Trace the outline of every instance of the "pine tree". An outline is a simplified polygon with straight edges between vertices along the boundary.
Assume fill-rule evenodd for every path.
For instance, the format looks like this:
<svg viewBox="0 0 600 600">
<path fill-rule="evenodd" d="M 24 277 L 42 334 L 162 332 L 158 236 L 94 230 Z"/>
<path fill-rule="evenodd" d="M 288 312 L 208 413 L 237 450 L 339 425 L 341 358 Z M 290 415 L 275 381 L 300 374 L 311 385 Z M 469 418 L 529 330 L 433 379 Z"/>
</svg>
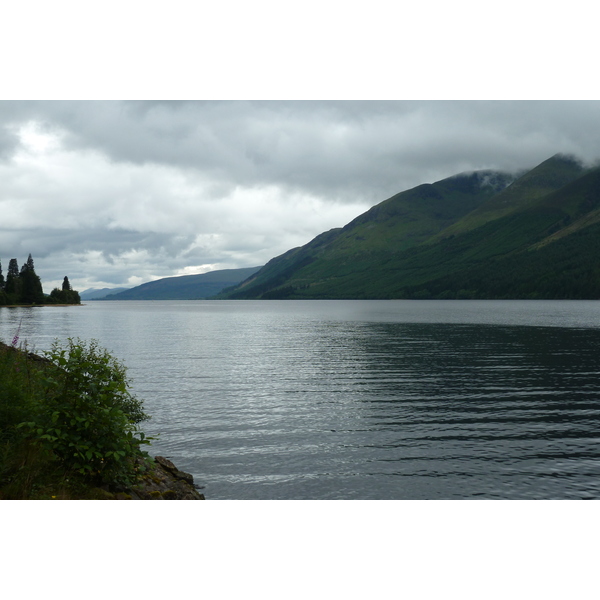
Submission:
<svg viewBox="0 0 600 600">
<path fill-rule="evenodd" d="M 19 296 L 20 289 L 19 270 L 17 260 L 16 258 L 10 259 L 8 269 L 5 286 L 5 291 L 7 295 Z M 18 298 L 14 298 L 15 302 L 19 299 Z"/>
<path fill-rule="evenodd" d="M 72 289 L 69 281 L 67 276 L 65 276 L 63 281 L 62 288 L 63 291 L 71 291 Z"/>
<path fill-rule="evenodd" d="M 5 285 L 5 283 L 4 276 L 2 272 L 2 268 L 1 261 L 0 262 L 0 290 L 3 290 Z"/>
<path fill-rule="evenodd" d="M 22 266 L 20 274 L 21 284 L 21 292 L 18 301 L 25 304 L 44 303 L 44 297 L 41 281 L 35 272 L 34 263 L 30 253 L 25 264 Z"/>
<path fill-rule="evenodd" d="M 7 276 L 18 276 L 19 272 L 17 260 L 16 258 L 12 258 L 9 262 L 8 271 Z"/>
</svg>

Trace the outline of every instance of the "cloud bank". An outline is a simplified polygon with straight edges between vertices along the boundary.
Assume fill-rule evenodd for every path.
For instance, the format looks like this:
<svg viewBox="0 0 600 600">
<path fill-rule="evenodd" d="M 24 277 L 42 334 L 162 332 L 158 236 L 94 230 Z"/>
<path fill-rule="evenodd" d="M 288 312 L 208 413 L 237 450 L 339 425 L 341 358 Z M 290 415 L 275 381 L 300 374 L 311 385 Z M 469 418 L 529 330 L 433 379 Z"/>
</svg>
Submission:
<svg viewBox="0 0 600 600">
<path fill-rule="evenodd" d="M 460 172 L 489 168 L 513 171 L 535 165 L 558 152 L 573 154 L 590 163 L 600 158 L 600 102 L 592 101 L 229 101 L 136 102 L 98 101 L 0 101 L 0 259 L 5 272 L 10 258 L 16 257 L 21 265 L 31 252 L 47 293 L 67 275 L 76 289 L 133 285 L 168 276 L 259 265 L 286 250 L 305 243 L 323 231 L 342 226 L 373 205 L 398 192 Z"/>
</svg>

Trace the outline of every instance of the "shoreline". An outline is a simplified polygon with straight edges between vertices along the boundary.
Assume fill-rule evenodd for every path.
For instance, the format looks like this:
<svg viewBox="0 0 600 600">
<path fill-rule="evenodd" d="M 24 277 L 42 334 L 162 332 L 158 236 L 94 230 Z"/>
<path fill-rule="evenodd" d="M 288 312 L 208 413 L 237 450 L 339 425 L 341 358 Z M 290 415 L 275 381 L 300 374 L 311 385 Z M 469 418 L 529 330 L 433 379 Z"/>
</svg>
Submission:
<svg viewBox="0 0 600 600">
<path fill-rule="evenodd" d="M 82 303 L 78 304 L 56 304 L 50 303 L 48 304 L 32 304 L 28 305 L 18 304 L 4 305 L 0 305 L 0 308 L 32 308 L 53 307 L 70 307 L 82 306 L 86 305 Z"/>
<path fill-rule="evenodd" d="M 152 470 L 142 478 L 141 482 L 135 485 L 129 490 L 114 495 L 114 499 L 149 500 L 205 500 L 205 495 L 199 492 L 191 474 L 180 470 L 167 458 L 160 456 L 154 456 Z"/>
<path fill-rule="evenodd" d="M 39 499 L 110 500 L 205 500 L 204 495 L 198 491 L 199 487 L 195 483 L 192 475 L 179 469 L 167 458 L 160 456 L 152 456 L 148 453 L 146 458 L 138 457 L 129 459 L 135 461 L 133 466 L 144 464 L 149 467 L 130 488 L 123 488 L 111 485 L 97 487 L 92 484 L 84 487 L 82 496 L 66 497 L 61 498 L 61 483 L 57 485 L 56 495 L 50 493 L 50 497 Z M 53 363 L 47 358 L 0 341 L 0 351 L 21 353 L 38 368 L 42 369 Z M 4 489 L 0 487 L 0 500 L 4 499 Z M 48 474 L 41 472 L 42 479 Z M 37 499 L 39 498 L 23 498 L 27 499 Z"/>
</svg>

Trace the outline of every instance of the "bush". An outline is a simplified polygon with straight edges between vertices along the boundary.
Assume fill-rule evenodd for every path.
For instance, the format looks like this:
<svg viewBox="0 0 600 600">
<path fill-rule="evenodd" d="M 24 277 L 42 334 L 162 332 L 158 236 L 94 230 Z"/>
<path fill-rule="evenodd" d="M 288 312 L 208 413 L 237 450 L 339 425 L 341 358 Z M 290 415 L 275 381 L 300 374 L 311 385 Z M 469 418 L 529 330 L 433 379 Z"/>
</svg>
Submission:
<svg viewBox="0 0 600 600">
<path fill-rule="evenodd" d="M 125 367 L 94 340 L 88 343 L 69 338 L 65 348 L 57 340 L 45 357 L 52 363 L 37 372 L 43 388 L 43 399 L 31 413 L 33 418 L 18 425 L 24 435 L 51 452 L 65 470 L 95 485 L 129 486 L 134 484 L 147 453 L 141 451 L 141 446 L 150 442 L 136 425 L 149 417 L 143 410 L 143 404 L 130 393 Z"/>
</svg>

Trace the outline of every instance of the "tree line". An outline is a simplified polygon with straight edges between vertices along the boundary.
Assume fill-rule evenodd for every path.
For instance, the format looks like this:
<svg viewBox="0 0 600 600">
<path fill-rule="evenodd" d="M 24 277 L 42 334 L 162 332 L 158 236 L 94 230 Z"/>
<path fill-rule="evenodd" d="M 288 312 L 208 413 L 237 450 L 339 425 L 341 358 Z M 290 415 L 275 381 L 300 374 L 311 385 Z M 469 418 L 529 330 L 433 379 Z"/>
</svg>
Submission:
<svg viewBox="0 0 600 600">
<path fill-rule="evenodd" d="M 0 305 L 62 304 L 80 304 L 81 300 L 78 292 L 72 288 L 66 275 L 63 280 L 62 289 L 54 288 L 49 296 L 44 294 L 40 277 L 36 273 L 32 256 L 30 253 L 27 260 L 19 270 L 17 259 L 13 258 L 9 261 L 6 279 L 3 274 L 0 260 Z"/>
</svg>

